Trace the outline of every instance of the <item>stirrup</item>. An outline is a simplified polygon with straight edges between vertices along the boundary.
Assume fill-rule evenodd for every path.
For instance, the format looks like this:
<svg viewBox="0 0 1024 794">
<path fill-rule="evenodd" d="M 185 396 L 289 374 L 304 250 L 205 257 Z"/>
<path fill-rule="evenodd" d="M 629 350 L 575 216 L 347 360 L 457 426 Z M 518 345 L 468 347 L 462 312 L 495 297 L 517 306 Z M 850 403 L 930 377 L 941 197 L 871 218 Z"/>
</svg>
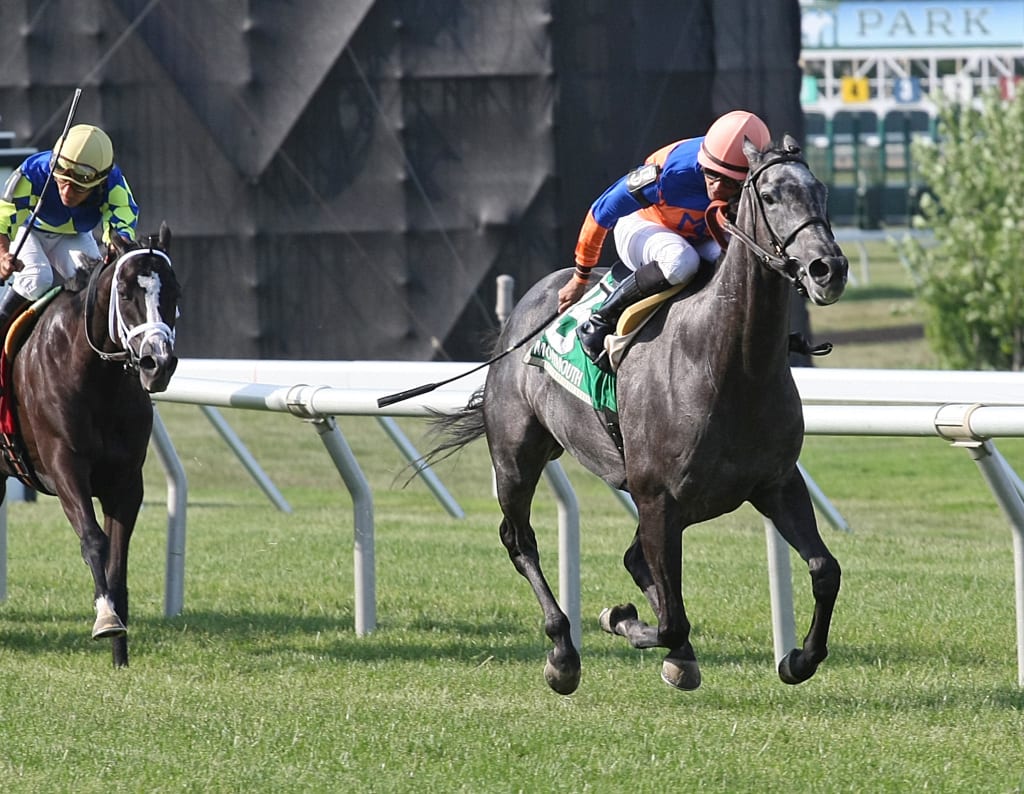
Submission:
<svg viewBox="0 0 1024 794">
<path fill-rule="evenodd" d="M 831 342 L 827 342 L 812 346 L 804 336 L 798 332 L 794 332 L 789 335 L 789 352 L 810 356 L 824 356 L 829 354 L 833 351 L 833 346 Z"/>
</svg>

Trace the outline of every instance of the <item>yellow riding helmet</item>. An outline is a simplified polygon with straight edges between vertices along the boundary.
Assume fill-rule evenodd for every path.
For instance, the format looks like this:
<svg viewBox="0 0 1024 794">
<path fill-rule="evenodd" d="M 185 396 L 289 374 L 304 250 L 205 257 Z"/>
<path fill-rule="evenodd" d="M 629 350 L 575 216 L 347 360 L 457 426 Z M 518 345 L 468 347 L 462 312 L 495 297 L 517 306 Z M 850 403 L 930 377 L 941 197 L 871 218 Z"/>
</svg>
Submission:
<svg viewBox="0 0 1024 794">
<path fill-rule="evenodd" d="M 58 139 L 53 148 L 54 156 L 51 166 L 55 178 L 71 182 L 84 188 L 91 188 L 101 183 L 108 175 L 113 165 L 113 148 L 110 139 L 104 131 L 94 125 L 80 124 L 71 127 L 66 136 Z"/>
<path fill-rule="evenodd" d="M 713 123 L 705 136 L 698 153 L 698 161 L 703 168 L 742 182 L 746 178 L 749 168 L 746 156 L 743 152 L 743 142 L 746 137 L 761 150 L 770 143 L 770 133 L 764 122 L 756 115 L 746 111 L 736 110 L 725 114 Z"/>
</svg>

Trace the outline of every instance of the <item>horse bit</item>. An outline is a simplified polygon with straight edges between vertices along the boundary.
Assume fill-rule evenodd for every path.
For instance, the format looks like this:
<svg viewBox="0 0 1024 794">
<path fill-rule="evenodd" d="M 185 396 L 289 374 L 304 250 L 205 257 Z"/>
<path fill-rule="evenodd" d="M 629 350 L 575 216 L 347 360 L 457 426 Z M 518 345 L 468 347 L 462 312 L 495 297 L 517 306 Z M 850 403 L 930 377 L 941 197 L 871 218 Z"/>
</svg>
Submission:
<svg viewBox="0 0 1024 794">
<path fill-rule="evenodd" d="M 117 259 L 111 283 L 111 292 L 108 315 L 108 333 L 110 340 L 121 346 L 122 351 L 111 353 L 101 350 L 92 340 L 89 332 L 91 311 L 95 305 L 99 274 L 103 267 L 99 266 L 94 271 L 90 279 L 86 308 L 84 315 L 86 338 L 92 350 L 104 361 L 123 361 L 126 368 L 138 369 L 142 356 L 133 349 L 131 342 L 141 336 L 143 342 L 150 337 L 158 337 L 166 341 L 172 347 L 174 343 L 175 333 L 164 321 L 151 321 L 142 323 L 130 329 L 122 316 L 117 286 L 121 268 L 125 262 L 136 256 L 153 255 L 163 258 L 170 267 L 171 261 L 168 255 L 159 249 L 151 248 L 141 248 L 124 253 Z"/>
</svg>

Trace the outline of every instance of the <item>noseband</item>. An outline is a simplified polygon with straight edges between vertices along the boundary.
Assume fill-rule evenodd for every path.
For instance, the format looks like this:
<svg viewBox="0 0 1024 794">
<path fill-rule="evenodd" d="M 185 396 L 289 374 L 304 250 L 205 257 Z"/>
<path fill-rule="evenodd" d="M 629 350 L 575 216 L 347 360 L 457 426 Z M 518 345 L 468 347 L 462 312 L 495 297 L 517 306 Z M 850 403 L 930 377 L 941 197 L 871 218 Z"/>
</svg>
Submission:
<svg viewBox="0 0 1024 794">
<path fill-rule="evenodd" d="M 806 267 L 797 259 L 789 255 L 786 250 L 798 233 L 809 226 L 816 225 L 822 226 L 831 233 L 831 226 L 827 219 L 817 215 L 810 215 L 799 223 L 783 238 L 774 229 L 768 219 L 762 198 L 756 189 L 757 180 L 769 167 L 792 162 L 808 167 L 806 161 L 796 152 L 791 151 L 777 155 L 763 163 L 749 175 L 740 190 L 752 190 L 762 219 L 771 237 L 774 253 L 768 251 L 757 243 L 751 236 L 739 229 L 729 220 L 724 221 L 724 228 L 755 253 L 766 266 L 775 271 L 792 283 L 799 293 L 806 295 L 802 280 L 806 274 Z"/>
<path fill-rule="evenodd" d="M 122 265 L 135 256 L 154 255 L 163 258 L 171 267 L 171 260 L 163 251 L 153 248 L 140 248 L 122 254 L 116 261 L 111 282 L 108 316 L 108 333 L 110 340 L 120 347 L 120 351 L 112 353 L 103 351 L 90 337 L 91 320 L 96 306 L 100 272 L 105 268 L 102 264 L 96 267 L 90 278 L 84 315 L 85 335 L 92 350 L 104 361 L 123 361 L 126 368 L 139 369 L 142 344 L 138 345 L 139 351 L 132 345 L 133 341 L 141 337 L 142 342 L 155 337 L 173 347 L 175 336 L 175 331 L 162 321 L 145 322 L 130 328 L 122 316 L 118 285 Z"/>
</svg>

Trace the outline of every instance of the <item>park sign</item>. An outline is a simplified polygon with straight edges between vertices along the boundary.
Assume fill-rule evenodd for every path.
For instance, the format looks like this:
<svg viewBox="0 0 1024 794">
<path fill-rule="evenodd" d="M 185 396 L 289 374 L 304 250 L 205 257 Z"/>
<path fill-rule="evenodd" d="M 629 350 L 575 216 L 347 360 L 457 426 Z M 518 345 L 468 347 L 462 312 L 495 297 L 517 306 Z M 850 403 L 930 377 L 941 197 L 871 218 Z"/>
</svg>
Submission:
<svg viewBox="0 0 1024 794">
<path fill-rule="evenodd" d="M 1020 0 L 966 0 L 938 3 L 921 0 L 885 1 L 878 2 L 811 2 L 802 4 L 802 50 L 854 49 L 981 48 L 1024 48 L 1024 2 Z"/>
</svg>

